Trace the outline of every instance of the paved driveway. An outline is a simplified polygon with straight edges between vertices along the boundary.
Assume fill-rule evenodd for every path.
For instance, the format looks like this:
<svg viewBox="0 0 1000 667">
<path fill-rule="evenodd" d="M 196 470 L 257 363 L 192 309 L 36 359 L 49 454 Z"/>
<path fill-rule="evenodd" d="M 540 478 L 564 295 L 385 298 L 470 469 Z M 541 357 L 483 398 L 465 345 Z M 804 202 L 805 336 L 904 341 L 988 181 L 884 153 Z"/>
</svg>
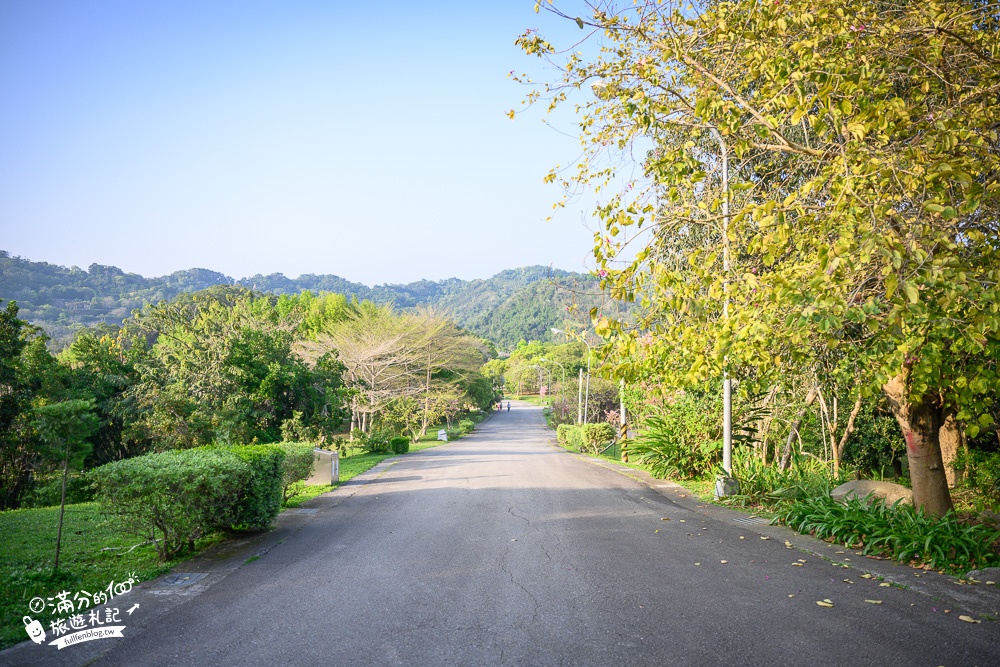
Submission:
<svg viewBox="0 0 1000 667">
<path fill-rule="evenodd" d="M 555 447 L 538 408 L 515 401 L 511 412 L 496 413 L 470 437 L 438 448 L 408 455 L 310 503 L 318 512 L 284 517 L 279 531 L 218 562 L 203 559 L 187 567 L 209 570 L 205 583 L 174 592 L 142 590 L 131 593 L 142 605 L 121 639 L 107 639 L 59 651 L 30 645 L 5 655 L 13 662 L 45 656 L 33 664 L 85 662 L 96 657 L 98 665 L 691 665 L 1000 665 L 1000 632 L 996 623 L 968 624 L 957 619 L 966 612 L 948 592 L 957 585 L 941 576 L 939 600 L 914 587 L 886 587 L 860 576 L 871 561 L 803 537 L 787 546 L 785 529 L 736 522 L 740 515 L 700 505 L 679 487 L 623 474 L 614 463 L 599 464 Z M 988 591 L 964 602 L 968 606 L 995 604 Z M 245 564 L 247 549 L 264 555 Z M 897 566 L 901 578 L 912 573 Z M 833 608 L 815 604 L 830 599 Z"/>
</svg>

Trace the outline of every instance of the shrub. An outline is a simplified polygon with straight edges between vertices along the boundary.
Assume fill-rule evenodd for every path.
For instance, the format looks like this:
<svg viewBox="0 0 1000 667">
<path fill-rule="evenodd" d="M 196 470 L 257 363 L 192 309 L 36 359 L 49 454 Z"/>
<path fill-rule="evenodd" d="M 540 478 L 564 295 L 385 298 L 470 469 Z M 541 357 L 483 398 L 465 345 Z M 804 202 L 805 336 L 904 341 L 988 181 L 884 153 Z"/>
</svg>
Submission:
<svg viewBox="0 0 1000 667">
<path fill-rule="evenodd" d="M 650 466 L 651 473 L 658 477 L 677 477 L 689 479 L 705 475 L 716 465 L 722 449 L 721 420 L 716 419 L 714 399 L 707 397 L 698 398 L 687 395 L 677 398 L 672 405 L 668 405 L 658 414 L 648 418 L 643 432 L 630 446 L 637 462 Z"/>
<path fill-rule="evenodd" d="M 975 450 L 964 452 L 960 451 L 955 468 L 964 471 L 963 486 L 973 491 L 980 500 L 981 504 L 992 509 L 1000 507 L 1000 452 L 986 452 Z"/>
<path fill-rule="evenodd" d="M 597 422 L 599 423 L 585 424 L 582 427 L 582 440 L 586 450 L 595 454 L 599 453 L 604 447 L 615 439 L 615 433 L 613 427 L 609 424 L 605 422 Z"/>
<path fill-rule="evenodd" d="M 234 517 L 230 528 L 235 531 L 246 532 L 264 530 L 270 527 L 280 510 L 283 494 L 283 485 L 285 452 L 281 447 L 274 445 L 237 445 L 224 448 L 250 465 L 249 473 L 244 482 L 234 513 Z"/>
<path fill-rule="evenodd" d="M 370 432 L 361 435 L 360 443 L 363 450 L 368 453 L 386 453 L 390 451 L 390 439 L 394 437 L 394 433 L 388 430 L 380 429 L 372 429 Z"/>
<path fill-rule="evenodd" d="M 104 514 L 116 520 L 123 531 L 145 538 L 154 544 L 161 560 L 168 560 L 204 534 L 230 526 L 234 522 L 236 504 L 247 479 L 251 474 L 251 466 L 232 452 L 216 448 L 199 448 L 151 454 L 110 463 L 88 472 L 86 477 L 93 482 Z"/>
<path fill-rule="evenodd" d="M 459 429 L 466 433 L 470 433 L 474 430 L 475 426 L 474 422 L 468 419 L 461 419 L 458 425 Z"/>
<path fill-rule="evenodd" d="M 314 446 L 308 443 L 284 442 L 277 445 L 284 451 L 285 457 L 282 466 L 282 502 L 286 502 L 291 495 L 289 491 L 292 485 L 308 478 L 312 472 L 314 460 Z"/>
<path fill-rule="evenodd" d="M 557 437 L 557 442 L 561 445 L 567 445 L 568 443 L 570 431 L 576 428 L 575 426 L 568 424 L 559 424 L 556 429 Z"/>
<path fill-rule="evenodd" d="M 449 440 L 454 440 L 462 437 L 465 434 L 461 430 L 456 428 L 457 429 L 447 429 L 447 435 Z"/>
<path fill-rule="evenodd" d="M 583 430 L 581 426 L 572 426 L 567 433 L 567 445 L 571 448 L 580 451 L 584 445 Z"/>
<path fill-rule="evenodd" d="M 409 438 L 402 436 L 397 436 L 390 439 L 389 444 L 392 453 L 399 455 L 407 453 L 410 447 L 410 442 Z"/>
<path fill-rule="evenodd" d="M 861 548 L 863 554 L 886 555 L 903 562 L 929 565 L 935 569 L 959 572 L 991 566 L 1000 562 L 995 548 L 1000 532 L 983 525 L 962 524 L 951 510 L 942 517 L 926 516 L 922 510 L 898 503 L 888 507 L 884 502 L 853 498 L 841 504 L 826 495 L 794 503 L 777 518 L 800 532 L 812 534 L 821 539 L 834 540 L 852 548 Z"/>
</svg>

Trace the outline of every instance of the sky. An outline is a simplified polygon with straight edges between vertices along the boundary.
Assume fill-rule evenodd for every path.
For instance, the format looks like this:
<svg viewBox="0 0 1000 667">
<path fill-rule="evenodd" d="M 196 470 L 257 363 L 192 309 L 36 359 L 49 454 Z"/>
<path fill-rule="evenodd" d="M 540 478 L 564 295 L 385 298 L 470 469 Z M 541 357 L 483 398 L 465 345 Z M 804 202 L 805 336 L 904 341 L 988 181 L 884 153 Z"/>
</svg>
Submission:
<svg viewBox="0 0 1000 667">
<path fill-rule="evenodd" d="M 544 36 L 575 38 L 576 24 L 533 10 L 534 0 L 402 2 L 281 1 L 135 3 L 103 0 L 3 0 L 0 13 L 0 249 L 31 260 L 85 268 L 94 262 L 153 277 L 188 268 L 207 268 L 236 278 L 279 272 L 293 278 L 305 273 L 332 274 L 370 285 L 428 280 L 487 278 L 504 269 L 539 264 L 578 272 L 590 269 L 593 221 L 588 206 L 568 207 L 546 222 L 561 191 L 541 181 L 551 167 L 572 163 L 581 150 L 570 115 L 547 119 L 543 109 L 531 109 L 509 120 L 506 111 L 519 106 L 527 90 L 507 77 L 511 70 L 554 78 L 535 58 L 524 55 L 513 42 L 527 28 L 540 28 Z"/>
</svg>

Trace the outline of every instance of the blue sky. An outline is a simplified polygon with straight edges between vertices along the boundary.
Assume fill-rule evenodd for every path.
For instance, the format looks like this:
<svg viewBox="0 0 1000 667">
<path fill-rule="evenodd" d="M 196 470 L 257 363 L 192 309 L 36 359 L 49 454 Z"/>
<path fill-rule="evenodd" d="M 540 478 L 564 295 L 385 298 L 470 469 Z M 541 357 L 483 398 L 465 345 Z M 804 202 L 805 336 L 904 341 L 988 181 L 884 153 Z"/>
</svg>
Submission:
<svg viewBox="0 0 1000 667">
<path fill-rule="evenodd" d="M 148 277 L 199 266 L 242 278 L 256 273 L 331 273 L 366 284 L 449 278 L 484 278 L 506 268 L 535 264 L 582 271 L 589 265 L 592 221 L 584 207 L 560 211 L 553 222 L 544 221 L 561 192 L 541 180 L 551 166 L 570 163 L 579 153 L 578 141 L 546 126 L 542 110 L 531 110 L 511 122 L 504 112 L 519 105 L 525 90 L 507 78 L 509 70 L 539 72 L 540 62 L 521 54 L 513 40 L 528 27 L 569 36 L 576 26 L 533 11 L 533 1 L 471 2 L 145 2 L 4 0 L 0 10 L 0 249 L 37 261 L 66 265 L 110 264 Z M 574 133 L 571 117 L 551 121 L 560 131 Z"/>
</svg>

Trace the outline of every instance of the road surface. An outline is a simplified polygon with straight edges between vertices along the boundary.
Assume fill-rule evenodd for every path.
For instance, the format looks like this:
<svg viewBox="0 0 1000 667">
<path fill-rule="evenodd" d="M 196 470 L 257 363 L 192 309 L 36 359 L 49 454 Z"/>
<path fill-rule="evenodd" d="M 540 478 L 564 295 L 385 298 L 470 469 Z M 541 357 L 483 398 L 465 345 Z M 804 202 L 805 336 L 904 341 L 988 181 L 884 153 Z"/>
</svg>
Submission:
<svg viewBox="0 0 1000 667">
<path fill-rule="evenodd" d="M 965 623 L 954 600 L 861 577 L 870 560 L 817 542 L 837 564 L 785 544 L 784 528 L 743 524 L 702 505 L 675 486 L 630 477 L 612 463 L 603 465 L 555 447 L 538 408 L 515 400 L 512 410 L 496 413 L 469 438 L 410 455 L 310 503 L 317 513 L 300 516 L 259 559 L 242 559 L 208 585 L 183 591 L 136 591 L 141 605 L 121 639 L 106 639 L 64 649 L 29 645 L 7 656 L 63 664 L 85 657 L 99 665 L 603 665 L 949 665 L 1000 665 L 1000 633 L 997 622 Z"/>
</svg>

